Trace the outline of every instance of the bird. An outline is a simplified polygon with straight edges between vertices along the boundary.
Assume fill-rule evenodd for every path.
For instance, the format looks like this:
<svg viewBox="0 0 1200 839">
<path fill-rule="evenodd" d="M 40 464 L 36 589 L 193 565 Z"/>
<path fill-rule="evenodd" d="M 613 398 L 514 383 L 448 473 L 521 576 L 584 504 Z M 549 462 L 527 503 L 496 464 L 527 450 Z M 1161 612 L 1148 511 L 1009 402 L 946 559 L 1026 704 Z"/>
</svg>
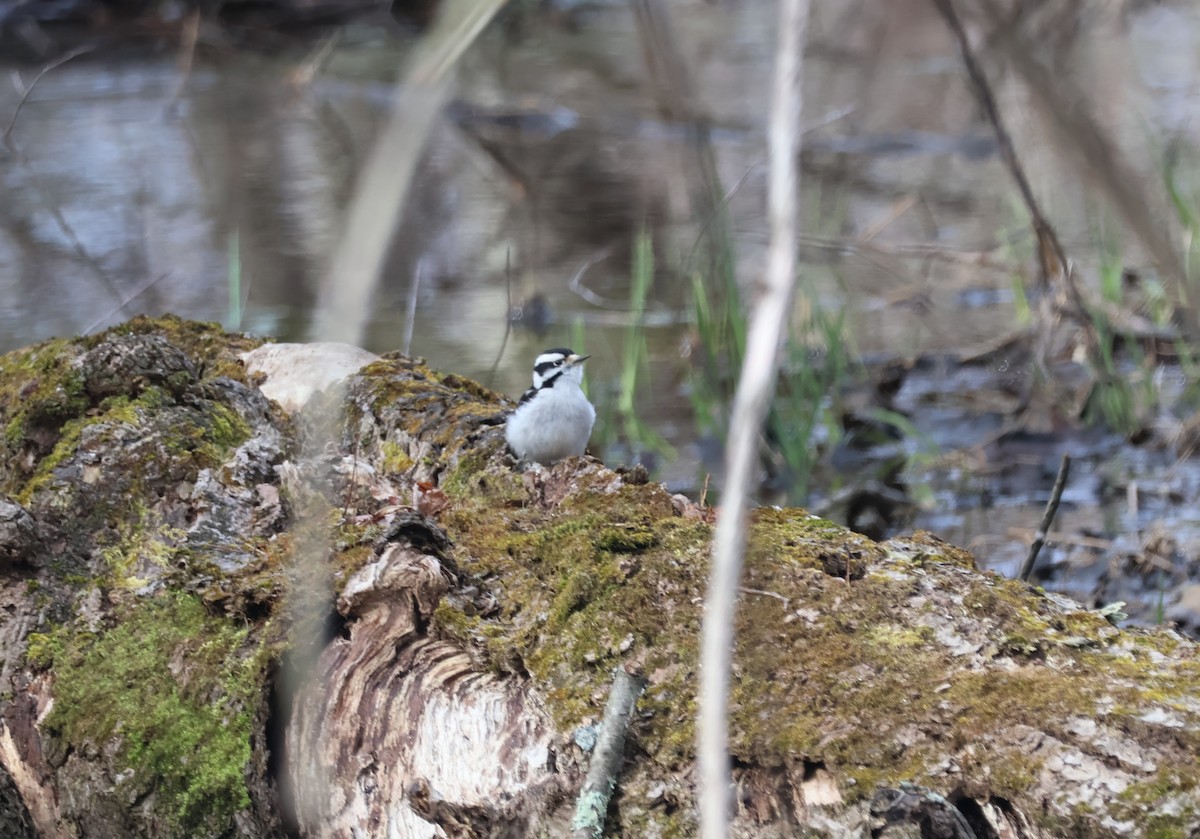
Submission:
<svg viewBox="0 0 1200 839">
<path fill-rule="evenodd" d="M 539 354 L 534 363 L 532 378 L 533 384 L 521 397 L 518 406 L 508 417 L 506 423 L 506 439 L 510 450 L 518 460 L 548 465 L 564 458 L 584 454 L 595 419 L 595 409 L 582 391 L 583 364 L 590 356 L 577 354 L 569 348 L 553 348 Z"/>
</svg>

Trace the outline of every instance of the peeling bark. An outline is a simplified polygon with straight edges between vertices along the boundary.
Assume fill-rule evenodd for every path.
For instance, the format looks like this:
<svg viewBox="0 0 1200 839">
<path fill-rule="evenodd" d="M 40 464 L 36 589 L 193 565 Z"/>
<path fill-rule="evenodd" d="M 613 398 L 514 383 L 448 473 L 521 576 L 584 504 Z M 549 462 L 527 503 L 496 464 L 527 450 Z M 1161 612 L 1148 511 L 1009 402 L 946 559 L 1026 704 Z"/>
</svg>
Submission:
<svg viewBox="0 0 1200 839">
<path fill-rule="evenodd" d="M 296 715 L 288 733 L 288 763 L 296 780 L 297 799 L 308 804 L 303 818 L 314 836 L 348 838 L 368 824 L 376 835 L 517 837 L 530 835 L 530 824 L 545 797 L 561 794 L 568 779 L 555 771 L 553 726 L 524 681 L 478 672 L 470 658 L 453 645 L 429 638 L 426 629 L 439 599 L 450 588 L 446 573 L 435 558 L 393 543 L 348 581 L 337 607 L 347 621 L 347 637 L 333 640 L 322 655 L 310 689 L 299 697 Z"/>
</svg>

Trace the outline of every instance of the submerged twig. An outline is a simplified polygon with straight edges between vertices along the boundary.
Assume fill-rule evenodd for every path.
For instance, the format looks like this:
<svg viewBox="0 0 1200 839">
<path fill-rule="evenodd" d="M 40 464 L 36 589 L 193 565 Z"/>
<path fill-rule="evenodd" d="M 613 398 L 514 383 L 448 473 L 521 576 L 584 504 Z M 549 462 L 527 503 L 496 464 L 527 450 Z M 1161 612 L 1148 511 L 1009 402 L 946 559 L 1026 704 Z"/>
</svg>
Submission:
<svg viewBox="0 0 1200 839">
<path fill-rule="evenodd" d="M 758 289 L 733 408 L 726 457 L 726 482 L 722 498 L 722 513 L 716 528 L 703 623 L 699 725 L 698 730 L 699 774 L 698 801 L 703 839 L 725 839 L 728 835 L 730 774 L 727 719 L 733 640 L 733 621 L 745 547 L 750 489 L 756 466 L 759 435 L 777 379 L 778 357 L 792 314 L 798 258 L 799 131 L 802 96 L 802 51 L 809 12 L 809 0 L 781 0 L 778 40 L 768 132 L 769 159 L 768 200 L 770 239 L 764 285 Z"/>
<path fill-rule="evenodd" d="M 422 273 L 425 260 L 421 256 L 416 264 L 408 295 L 404 337 L 402 347 L 402 353 L 406 356 L 410 355 L 411 343 L 414 329 L 418 296 Z"/>
<path fill-rule="evenodd" d="M 118 308 L 110 310 L 89 324 L 83 329 L 81 334 L 88 335 L 102 326 L 125 309 L 128 304 L 157 283 L 170 276 L 170 271 L 149 279 L 120 297 Z"/>
<path fill-rule="evenodd" d="M 644 678 L 630 674 L 624 667 L 617 667 L 588 772 L 579 794 L 572 824 L 573 839 L 599 839 L 602 835 L 609 802 L 621 770 L 626 733 L 637 699 L 647 685 Z"/>
<path fill-rule="evenodd" d="M 196 8 L 185 19 L 181 33 L 181 42 L 180 53 L 177 65 L 179 76 L 175 89 L 166 106 L 168 113 L 172 112 L 182 99 L 191 78 L 195 54 L 195 48 L 198 40 L 200 19 L 200 10 Z"/>
<path fill-rule="evenodd" d="M 73 251 L 80 260 L 85 263 L 94 275 L 108 291 L 119 303 L 118 312 L 124 312 L 128 302 L 126 296 L 115 281 L 86 247 L 53 199 L 43 182 L 35 176 L 32 182 L 41 199 L 44 208 L 54 220 L 69 242 Z"/>
<path fill-rule="evenodd" d="M 580 266 L 572 277 L 568 285 L 569 290 L 576 294 L 592 305 L 603 308 L 626 310 L 630 308 L 627 303 L 612 301 L 597 294 L 586 287 L 582 283 L 583 276 L 592 266 L 608 258 L 612 252 L 612 247 L 607 247 L 587 258 Z"/>
<path fill-rule="evenodd" d="M 487 383 L 489 387 L 493 386 L 495 375 L 504 353 L 512 328 L 512 310 L 513 306 L 512 298 L 511 263 L 511 247 L 506 252 L 506 258 L 505 273 L 507 304 L 505 315 L 505 329 L 501 344 L 489 373 Z"/>
<path fill-rule="evenodd" d="M 1028 580 L 1041 549 L 1045 541 L 1058 509 L 1063 491 L 1069 474 L 1071 459 L 1069 455 L 1063 454 L 1055 482 L 1041 521 L 1028 554 L 1017 578 L 1023 581 Z"/>
<path fill-rule="evenodd" d="M 94 45 L 85 45 L 72 50 L 64 55 L 42 67 L 21 94 L 3 134 L 4 143 L 9 144 L 20 111 L 38 83 L 47 73 L 56 68 L 79 56 L 90 52 L 94 49 Z"/>
<path fill-rule="evenodd" d="M 40 196 L 44 208 L 54 220 L 68 240 L 77 257 L 86 264 L 101 283 L 116 300 L 123 301 L 123 294 L 118 285 L 86 248 L 75 231 L 53 199 L 41 178 L 35 172 L 31 178 L 31 183 Z M 81 55 L 92 51 L 95 45 L 87 45 L 75 49 L 44 66 L 23 91 L 6 128 L 0 137 L 6 147 L 13 151 L 20 161 L 22 156 L 13 141 L 12 136 L 19 113 L 38 82 L 50 71 Z M 126 303 L 121 301 L 118 311 L 124 311 Z"/>
<path fill-rule="evenodd" d="M 1059 531 L 1049 531 L 1045 532 L 1045 541 L 1079 547 L 1097 551 L 1111 551 L 1114 546 L 1114 540 L 1087 536 Z M 1005 532 L 1009 538 L 1023 541 L 1032 539 L 1036 537 L 1036 531 L 1027 528 L 1011 527 Z M 996 537 L 998 541 L 1003 537 Z"/>
<path fill-rule="evenodd" d="M 687 274 L 690 270 L 693 257 L 703 241 L 710 227 L 726 209 L 728 204 L 754 171 L 758 164 L 752 164 L 723 196 L 706 216 L 684 261 L 682 273 Z"/>
</svg>

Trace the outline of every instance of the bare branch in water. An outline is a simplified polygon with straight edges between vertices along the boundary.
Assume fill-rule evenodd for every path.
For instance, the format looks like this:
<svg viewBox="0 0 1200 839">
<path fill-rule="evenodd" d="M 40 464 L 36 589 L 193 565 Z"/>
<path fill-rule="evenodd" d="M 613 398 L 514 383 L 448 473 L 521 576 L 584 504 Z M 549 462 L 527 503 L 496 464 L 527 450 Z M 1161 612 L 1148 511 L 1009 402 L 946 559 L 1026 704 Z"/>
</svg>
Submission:
<svg viewBox="0 0 1200 839">
<path fill-rule="evenodd" d="M 1018 579 L 1023 581 L 1028 580 L 1057 512 L 1065 485 L 1069 475 L 1071 459 L 1069 455 L 1063 454 L 1055 482 L 1041 521 L 1026 559 L 1018 575 Z"/>
</svg>

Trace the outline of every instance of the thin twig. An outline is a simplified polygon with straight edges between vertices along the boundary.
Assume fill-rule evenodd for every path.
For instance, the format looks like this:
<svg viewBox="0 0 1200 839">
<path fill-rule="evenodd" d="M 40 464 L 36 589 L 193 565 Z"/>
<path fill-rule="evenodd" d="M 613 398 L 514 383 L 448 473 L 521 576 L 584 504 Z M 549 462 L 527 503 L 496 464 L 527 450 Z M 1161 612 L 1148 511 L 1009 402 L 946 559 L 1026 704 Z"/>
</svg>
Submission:
<svg viewBox="0 0 1200 839">
<path fill-rule="evenodd" d="M 174 91 L 166 107 L 168 113 L 172 113 L 182 99 L 191 78 L 195 52 L 195 48 L 198 38 L 200 18 L 200 9 L 195 9 L 185 20 L 181 35 L 181 46 L 178 64 L 179 79 Z"/>
<path fill-rule="evenodd" d="M 1099 551 L 1108 551 L 1113 549 L 1114 543 L 1113 539 L 1105 539 L 1069 533 L 1064 531 L 1047 531 L 1045 535 L 1045 541 L 1063 545 L 1069 545 Z M 1027 528 L 1011 527 L 1005 532 L 1009 538 L 1016 539 L 1023 541 L 1035 539 L 1036 531 Z M 1003 542 L 1003 537 L 995 536 L 996 542 Z"/>
<path fill-rule="evenodd" d="M 962 59 L 978 100 L 994 132 L 1002 158 L 1016 184 L 1029 213 L 1039 247 L 1038 265 L 1043 289 L 1050 288 L 1056 275 L 1061 277 L 1064 289 L 1076 311 L 1077 318 L 1084 333 L 1089 356 L 1098 369 L 1102 369 L 1104 363 L 1098 357 L 1101 342 L 1098 333 L 1074 276 L 1074 272 L 1056 233 L 1043 212 L 1034 194 L 1009 134 L 1002 120 L 988 81 L 976 58 L 968 36 L 954 6 L 954 0 L 932 0 L 958 42 Z"/>
<path fill-rule="evenodd" d="M 1045 217 L 1032 189 L 1023 167 L 1016 153 L 1014 144 L 1002 120 L 988 81 L 976 58 L 968 36 L 951 0 L 931 0 L 957 40 L 964 66 L 974 89 L 976 97 L 995 133 L 1001 156 L 1013 179 L 1031 216 L 1032 224 L 1042 246 L 1039 262 L 1043 287 L 1050 287 L 1055 267 L 1065 274 L 1068 270 L 1067 257 L 1055 232 Z M 1053 267 L 1046 257 L 1054 255 L 1058 265 Z"/>
<path fill-rule="evenodd" d="M 683 266 L 682 273 L 686 275 L 690 272 L 692 260 L 696 252 L 702 243 L 710 227 L 726 208 L 728 204 L 754 171 L 758 164 L 751 164 L 737 181 L 722 197 L 719 201 L 706 216 L 704 222 L 697 234 Z"/>
<path fill-rule="evenodd" d="M 599 308 L 623 312 L 629 312 L 633 310 L 629 302 L 604 297 L 596 293 L 582 284 L 582 278 L 589 268 L 611 256 L 612 248 L 608 247 L 598 252 L 584 261 L 573 276 L 569 283 L 568 288 L 587 302 Z M 669 310 L 657 307 L 656 315 L 669 314 Z"/>
<path fill-rule="evenodd" d="M 512 328 L 512 307 L 511 254 L 511 247 L 506 252 L 505 278 L 506 282 L 507 307 L 505 315 L 505 329 L 501 344 L 489 373 L 487 383 L 489 387 L 493 386 L 495 376 L 504 353 Z"/>
<path fill-rule="evenodd" d="M 418 295 L 424 263 L 424 257 L 420 257 L 417 262 L 410 288 L 407 302 L 406 321 L 402 351 L 405 356 L 410 355 L 411 344 L 415 322 Z"/>
<path fill-rule="evenodd" d="M 613 301 L 604 298 L 582 285 L 582 277 L 590 267 L 602 261 L 611 255 L 612 248 L 608 247 L 591 256 L 582 263 L 570 280 L 568 288 L 589 303 L 597 307 L 615 309 L 624 311 L 629 309 L 628 303 Z"/>
<path fill-rule="evenodd" d="M 1040 524 L 1028 554 L 1018 576 L 1021 581 L 1028 580 L 1058 509 L 1062 494 L 1069 474 L 1071 459 L 1069 455 L 1063 454 L 1057 476 Z"/>
<path fill-rule="evenodd" d="M 618 667 L 615 672 L 599 734 L 587 775 L 579 793 L 572 829 L 574 839 L 599 839 L 602 835 L 609 802 L 621 770 L 626 734 L 636 701 L 646 686 L 646 681 L 639 676 L 632 675 L 623 667 Z"/>
<path fill-rule="evenodd" d="M 785 610 L 789 607 L 790 603 L 788 598 L 776 592 L 765 590 L 756 589 L 740 586 L 738 590 L 742 593 L 773 598 L 780 600 L 784 605 Z"/>
<path fill-rule="evenodd" d="M 1162 276 L 1170 284 L 1182 306 L 1175 309 L 1180 323 L 1193 341 L 1199 329 L 1190 298 L 1193 294 L 1186 264 L 1178 244 L 1178 235 L 1163 214 L 1162 198 L 1155 200 L 1151 193 L 1156 179 L 1144 177 L 1130 161 L 1096 117 L 1088 96 L 1073 79 L 1071 74 L 1052 69 L 1037 57 L 1031 43 L 1035 33 L 1019 33 L 1005 10 L 1013 4 L 996 3 L 992 0 L 975 0 L 994 25 L 992 43 L 1006 58 L 1024 82 L 1044 121 L 1055 134 L 1059 150 L 1075 162 L 1084 176 L 1091 178 L 1138 240 L 1144 251 L 1157 265 Z"/>
<path fill-rule="evenodd" d="M 76 256 L 88 266 L 99 281 L 119 303 L 118 312 L 123 312 L 128 302 L 126 296 L 115 281 L 105 270 L 96 258 L 90 253 L 53 199 L 45 185 L 40 178 L 35 178 L 31 181 L 42 200 L 43 208 L 49 213 L 68 240 Z"/>
<path fill-rule="evenodd" d="M 1126 487 L 1126 502 L 1129 527 L 1135 534 L 1139 542 L 1141 542 L 1141 534 L 1139 524 L 1139 485 L 1137 480 L 1132 480 Z"/>
<path fill-rule="evenodd" d="M 87 335 L 102 326 L 112 318 L 121 312 L 135 299 L 147 290 L 169 276 L 170 271 L 151 278 L 138 286 L 121 297 L 118 308 L 110 310 L 92 322 L 81 333 Z"/>
<path fill-rule="evenodd" d="M 293 69 L 289 75 L 289 80 L 298 93 L 310 86 L 321 68 L 325 63 L 340 39 L 342 34 L 342 29 L 338 28 L 328 37 L 297 67 Z"/>
<path fill-rule="evenodd" d="M 884 230 L 907 212 L 916 204 L 918 196 L 910 192 L 892 205 L 884 216 L 873 223 L 858 237 L 857 243 L 861 245 L 868 244 Z"/>
<path fill-rule="evenodd" d="M 716 528 L 703 623 L 698 735 L 700 835 L 706 839 L 728 838 L 730 773 L 727 716 L 734 631 L 733 622 L 747 535 L 750 490 L 756 466 L 759 435 L 777 379 L 779 351 L 792 318 L 798 259 L 798 210 L 802 53 L 809 9 L 809 0 L 781 0 L 773 88 L 768 126 L 769 168 L 768 214 L 771 233 L 763 288 L 759 289 L 749 327 L 745 353 L 733 405 L 726 456 L 726 482 L 722 498 L 722 513 Z"/>
<path fill-rule="evenodd" d="M 8 145 L 19 114 L 23 106 L 37 84 L 47 73 L 56 68 L 79 56 L 90 52 L 95 49 L 95 45 L 85 45 L 72 50 L 59 58 L 41 68 L 30 83 L 25 89 L 15 107 L 3 135 L 4 142 Z"/>
</svg>

